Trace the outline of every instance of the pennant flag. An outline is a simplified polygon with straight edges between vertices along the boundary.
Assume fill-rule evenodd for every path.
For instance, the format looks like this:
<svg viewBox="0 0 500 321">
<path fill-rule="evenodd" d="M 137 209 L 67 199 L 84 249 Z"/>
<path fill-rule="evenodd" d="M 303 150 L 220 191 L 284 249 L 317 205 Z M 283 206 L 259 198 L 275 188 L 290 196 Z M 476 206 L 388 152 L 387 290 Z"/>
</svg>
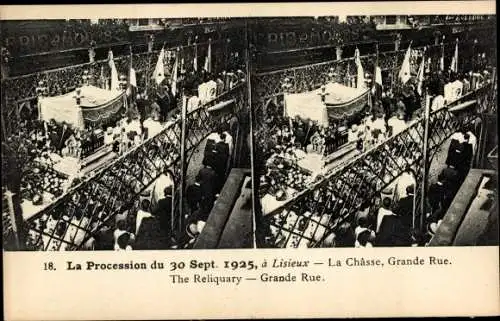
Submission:
<svg viewBox="0 0 500 321">
<path fill-rule="evenodd" d="M 422 96 L 422 88 L 424 79 L 425 63 L 425 57 L 422 57 L 422 59 L 420 67 L 417 74 L 418 83 L 417 87 L 417 91 L 420 96 Z"/>
<path fill-rule="evenodd" d="M 164 62 L 165 52 L 164 48 L 162 48 L 159 55 L 158 59 L 152 78 L 154 78 L 156 82 L 157 86 L 158 85 L 165 79 L 164 70 Z"/>
<path fill-rule="evenodd" d="M 356 88 L 365 88 L 366 86 L 365 82 L 364 73 L 360 58 L 360 54 L 359 49 L 356 48 L 355 53 L 355 61 L 357 68 L 357 84 Z"/>
<path fill-rule="evenodd" d="M 137 87 L 136 74 L 135 69 L 131 68 L 130 70 L 129 81 L 130 85 L 134 87 Z"/>
<path fill-rule="evenodd" d="M 444 46 L 442 43 L 441 48 L 441 55 L 439 65 L 440 63 L 439 69 L 440 67 L 440 71 L 444 71 Z"/>
<path fill-rule="evenodd" d="M 381 93 L 382 89 L 383 89 L 382 80 L 381 68 L 377 65 L 376 64 L 374 75 L 374 82 L 372 90 L 372 92 L 374 95 L 378 93 Z"/>
<path fill-rule="evenodd" d="M 198 67 L 197 52 L 197 46 L 195 42 L 194 46 L 194 50 L 193 67 L 194 71 L 196 72 L 198 71 Z"/>
<path fill-rule="evenodd" d="M 402 83 L 405 84 L 411 77 L 410 61 L 411 49 L 411 42 L 410 44 L 405 55 L 401 69 L 398 76 Z"/>
<path fill-rule="evenodd" d="M 209 40 L 208 50 L 207 55 L 205 61 L 204 70 L 209 73 L 211 72 L 212 62 L 211 64 L 212 59 L 211 48 L 211 41 Z"/>
<path fill-rule="evenodd" d="M 177 83 L 178 75 L 177 77 L 179 66 L 179 55 L 176 55 L 174 65 L 171 76 L 171 87 L 172 95 L 175 97 L 177 93 Z"/>
<path fill-rule="evenodd" d="M 458 73 L 458 38 L 456 41 L 456 45 L 454 54 L 452 60 L 450 68 L 451 71 L 456 73 L 457 71 Z"/>
<path fill-rule="evenodd" d="M 113 54 L 111 50 L 110 50 L 108 54 L 108 58 L 109 60 L 108 62 L 111 69 L 111 84 L 109 88 L 108 89 L 113 91 L 114 90 L 118 90 L 119 88 L 119 81 L 118 74 L 115 63 L 113 58 Z"/>
</svg>

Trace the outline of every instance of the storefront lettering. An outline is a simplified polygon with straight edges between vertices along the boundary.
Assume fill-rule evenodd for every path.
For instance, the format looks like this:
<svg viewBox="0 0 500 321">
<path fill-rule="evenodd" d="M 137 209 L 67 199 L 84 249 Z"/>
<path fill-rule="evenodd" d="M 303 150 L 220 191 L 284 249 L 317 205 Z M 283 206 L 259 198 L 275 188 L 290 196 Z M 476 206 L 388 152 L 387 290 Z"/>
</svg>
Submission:
<svg viewBox="0 0 500 321">
<path fill-rule="evenodd" d="M 38 33 L 10 35 L 3 39 L 3 44 L 11 53 L 19 55 L 58 50 L 83 48 L 89 46 L 92 40 L 99 44 L 111 43 L 126 40 L 126 33 L 119 30 L 98 30 L 94 32 L 83 30 L 74 30 L 72 31 Z"/>
<path fill-rule="evenodd" d="M 338 37 L 337 34 L 338 32 L 332 29 L 325 29 L 319 28 L 306 31 L 294 31 L 272 32 L 261 32 L 257 38 L 259 41 L 259 45 L 264 48 L 275 49 L 290 49 L 299 47 L 303 47 L 327 45 L 336 45 Z"/>
</svg>

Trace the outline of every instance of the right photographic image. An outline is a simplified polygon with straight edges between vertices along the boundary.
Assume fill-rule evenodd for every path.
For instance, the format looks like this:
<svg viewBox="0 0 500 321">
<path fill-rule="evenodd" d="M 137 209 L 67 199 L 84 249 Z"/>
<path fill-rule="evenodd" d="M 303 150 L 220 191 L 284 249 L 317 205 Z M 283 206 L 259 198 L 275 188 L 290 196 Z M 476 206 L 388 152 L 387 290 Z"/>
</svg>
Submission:
<svg viewBox="0 0 500 321">
<path fill-rule="evenodd" d="M 498 181 L 496 15 L 388 15 L 384 16 L 336 16 L 256 18 L 251 21 L 250 76 L 252 115 L 255 225 L 257 248 L 394 247 L 433 246 L 469 246 L 498 245 Z"/>
</svg>

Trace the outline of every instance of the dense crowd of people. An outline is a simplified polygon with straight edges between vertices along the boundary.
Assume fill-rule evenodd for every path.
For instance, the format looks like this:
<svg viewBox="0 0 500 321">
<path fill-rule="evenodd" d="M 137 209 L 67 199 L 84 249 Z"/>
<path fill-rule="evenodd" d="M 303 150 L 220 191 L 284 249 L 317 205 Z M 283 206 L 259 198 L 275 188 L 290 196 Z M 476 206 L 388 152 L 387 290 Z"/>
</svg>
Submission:
<svg viewBox="0 0 500 321">
<path fill-rule="evenodd" d="M 428 235 L 415 237 L 413 229 L 413 198 L 415 193 L 416 181 L 409 167 L 397 180 L 392 180 L 390 165 L 385 163 L 385 158 L 379 159 L 377 153 L 365 155 L 365 162 L 370 164 L 370 168 L 353 164 L 348 186 L 357 186 L 360 190 L 357 195 L 370 195 L 370 190 L 380 193 L 377 201 L 364 202 L 354 221 L 346 220 L 349 205 L 343 203 L 345 199 L 350 199 L 349 195 L 335 195 L 333 191 L 341 189 L 343 182 L 328 182 L 329 189 L 320 188 L 314 192 L 313 199 L 301 199 L 289 209 L 275 214 L 270 220 L 270 242 L 276 246 L 284 247 L 337 246 L 374 246 L 423 245 L 437 229 L 448 207 L 470 168 L 477 142 L 474 132 L 471 128 L 452 135 L 446 166 L 439 176 L 437 182 L 431 185 L 428 195 L 428 207 L 425 212 Z M 423 110 L 423 98 L 417 91 L 418 82 L 411 80 L 396 95 L 390 90 L 381 93 L 380 99 L 375 100 L 370 115 L 366 118 L 362 118 L 352 125 L 348 132 L 348 141 L 355 142 L 360 151 L 368 149 L 405 130 L 410 125 L 409 121 L 419 116 Z M 461 74 L 436 72 L 426 77 L 425 83 L 431 96 L 431 110 L 436 111 L 455 101 L 471 91 L 476 90 L 491 83 L 491 70 L 487 69 L 481 73 L 473 73 Z M 417 159 L 421 152 L 416 146 L 400 146 L 399 142 L 393 140 L 386 148 L 400 168 L 405 167 L 408 159 Z M 274 178 L 269 180 L 270 172 L 283 171 L 286 167 L 270 170 L 268 165 L 268 171 L 261 179 L 261 185 L 267 186 L 272 185 L 272 189 L 262 189 L 261 194 L 272 193 L 283 198 L 285 188 L 280 186 L 280 181 Z M 293 131 L 287 128 L 277 132 L 273 137 L 286 141 L 295 136 Z M 363 183 L 372 182 L 373 186 L 356 185 L 356 181 Z M 384 189 L 386 182 L 394 181 Z M 326 231 L 336 231 L 329 236 Z M 285 171 L 281 176 L 287 176 Z M 409 136 L 419 137 L 414 134 Z"/>
<path fill-rule="evenodd" d="M 314 246 L 331 247 L 411 246 L 423 245 L 428 242 L 439 226 L 445 214 L 473 163 L 477 145 L 477 139 L 471 127 L 456 133 L 452 136 L 445 163 L 437 166 L 443 167 L 434 183 L 429 186 L 425 214 L 426 218 L 425 235 L 415 234 L 416 224 L 414 220 L 415 190 L 417 186 L 416 179 L 410 167 L 406 167 L 405 171 L 376 197 L 362 201 L 361 205 L 353 217 L 347 217 L 348 208 L 344 202 L 354 190 L 342 190 L 343 181 L 329 182 L 322 192 L 316 193 L 307 201 L 303 201 L 273 218 L 270 228 L 274 246 L 297 248 Z M 369 195 L 370 190 L 381 190 L 381 186 L 370 188 L 362 184 L 373 180 L 373 172 L 383 173 L 388 171 L 382 160 L 371 158 L 370 163 L 377 166 L 372 171 L 355 165 L 351 172 L 361 173 L 349 175 L 351 185 L 356 186 L 360 183 L 358 195 Z M 403 166 L 408 155 L 400 155 L 397 161 L 399 166 Z M 338 195 L 334 191 L 341 191 Z"/>
<path fill-rule="evenodd" d="M 230 156 L 233 151 L 233 137 L 235 128 L 231 128 L 226 124 L 221 124 L 217 131 L 209 135 L 204 154 L 203 166 L 196 177 L 194 182 L 186 191 L 189 211 L 188 228 L 185 236 L 173 232 L 172 221 L 179 219 L 172 216 L 173 192 L 174 187 L 170 184 L 164 188 L 157 181 L 154 185 L 162 190 L 146 197 L 135 195 L 142 189 L 144 178 L 162 176 L 158 171 L 166 163 L 172 162 L 180 154 L 180 145 L 165 142 L 161 137 L 157 140 L 155 136 L 179 120 L 181 102 L 172 95 L 169 81 L 165 81 L 156 90 L 155 96 L 151 98 L 144 92 L 138 92 L 134 99 L 129 99 L 129 109 L 117 122 L 115 127 L 107 127 L 102 134 L 102 146 L 110 149 L 117 155 L 129 155 L 123 160 L 130 164 L 119 167 L 109 169 L 100 181 L 108 181 L 115 176 L 132 188 L 128 191 L 116 190 L 114 197 L 118 199 L 138 199 L 125 213 L 117 215 L 115 219 L 109 216 L 109 209 L 105 207 L 107 197 L 93 197 L 89 195 L 73 200 L 78 208 L 61 209 L 57 208 L 31 221 L 30 240 L 32 247 L 50 250 L 87 249 L 105 249 L 110 250 L 174 248 L 193 239 L 199 234 L 222 187 L 229 167 Z M 211 85 L 212 77 L 207 74 L 199 74 L 200 78 L 191 77 L 191 85 L 185 88 L 186 101 L 192 101 L 195 96 L 201 95 L 200 103 L 192 107 L 188 112 L 192 112 L 245 80 L 245 75 L 240 71 L 233 74 L 222 72 L 215 79 L 219 84 L 214 93 L 207 89 L 200 95 L 197 90 Z M 144 145 L 152 161 L 142 165 L 148 168 L 141 168 L 135 157 L 141 157 L 140 153 L 131 151 L 135 146 Z M 155 152 L 156 148 L 171 150 L 167 159 Z M 166 135 L 173 143 L 176 139 L 173 127 Z M 109 192 L 104 188 L 99 191 L 107 196 Z M 64 146 L 60 151 L 63 157 Z M 147 146 L 143 143 L 148 140 Z"/>
<path fill-rule="evenodd" d="M 405 130 L 412 121 L 421 117 L 424 110 L 426 86 L 431 97 L 431 111 L 436 111 L 453 102 L 470 92 L 478 89 L 491 83 L 492 69 L 486 67 L 482 72 L 456 73 L 452 72 L 446 73 L 438 70 L 432 73 L 426 73 L 423 83 L 419 84 L 418 79 L 414 76 L 405 84 L 379 91 L 372 92 L 372 105 L 366 106 L 361 112 L 337 122 L 330 121 L 329 126 L 321 126 L 315 121 L 303 120 L 298 117 L 292 119 L 284 115 L 282 103 L 268 104 L 266 111 L 269 116 L 266 122 L 268 129 L 265 145 L 260 147 L 266 160 L 260 182 L 260 198 L 268 194 L 280 200 L 289 199 L 290 187 L 296 192 L 304 190 L 313 180 L 307 172 L 301 171 L 296 161 L 302 158 L 305 153 L 314 153 L 326 156 L 331 154 L 339 149 L 346 147 L 346 143 L 354 144 L 357 150 L 361 153 L 366 151 Z"/>
</svg>

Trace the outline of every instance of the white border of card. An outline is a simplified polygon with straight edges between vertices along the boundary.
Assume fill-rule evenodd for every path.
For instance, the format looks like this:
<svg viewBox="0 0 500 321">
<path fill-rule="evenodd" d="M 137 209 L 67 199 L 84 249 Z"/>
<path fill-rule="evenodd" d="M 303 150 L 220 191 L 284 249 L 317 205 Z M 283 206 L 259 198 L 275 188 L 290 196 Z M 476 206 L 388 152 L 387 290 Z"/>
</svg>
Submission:
<svg viewBox="0 0 500 321">
<path fill-rule="evenodd" d="M 444 316 L 492 316 L 500 314 L 499 256 L 498 247 L 437 247 L 431 248 L 312 249 L 280 250 L 259 249 L 245 250 L 91 252 L 3 252 L 5 320 L 74 320 L 254 318 Z M 224 16 L 242 17 L 285 16 L 416 14 L 496 14 L 495 1 L 406 1 L 398 2 L 208 4 L 145 5 L 135 4 L 118 5 L 0 6 L 0 19 L 112 18 Z"/>
</svg>

